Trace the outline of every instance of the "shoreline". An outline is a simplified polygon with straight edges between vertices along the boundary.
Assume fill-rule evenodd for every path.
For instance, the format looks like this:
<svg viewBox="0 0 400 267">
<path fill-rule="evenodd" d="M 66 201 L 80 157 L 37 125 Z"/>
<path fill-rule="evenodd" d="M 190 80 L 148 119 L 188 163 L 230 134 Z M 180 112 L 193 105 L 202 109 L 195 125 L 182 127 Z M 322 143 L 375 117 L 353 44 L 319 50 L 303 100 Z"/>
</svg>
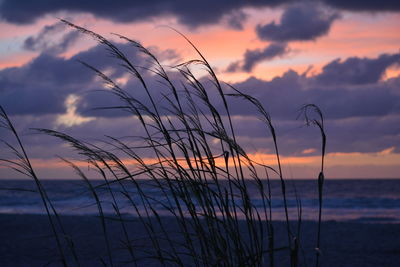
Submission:
<svg viewBox="0 0 400 267">
<path fill-rule="evenodd" d="M 392 223 L 372 223 L 325 221 L 322 224 L 321 253 L 321 266 L 398 266 L 400 259 L 400 224 Z M 0 266 L 42 266 L 46 264 L 50 266 L 61 266 L 61 262 L 57 262 L 57 246 L 46 215 L 0 214 Z M 78 257 L 82 262 L 81 266 L 100 266 L 99 255 L 106 257 L 104 237 L 99 219 L 93 216 L 61 216 L 60 217 L 66 232 L 74 242 Z M 302 249 L 306 255 L 299 255 L 300 262 L 305 260 L 308 265 L 313 265 L 315 255 L 314 244 L 316 232 L 316 221 L 303 221 L 301 235 Z M 106 221 L 113 257 L 120 260 L 115 262 L 114 266 L 130 266 L 122 263 L 128 259 L 126 251 L 121 248 L 122 232 L 119 222 L 108 219 Z M 145 239 L 144 228 L 136 219 L 126 221 L 129 237 L 133 240 L 140 240 L 140 246 L 147 246 L 150 241 Z M 277 247 L 285 244 L 287 240 L 285 229 L 285 222 L 273 222 L 275 229 Z M 167 227 L 169 232 L 174 233 L 174 219 L 170 217 L 160 217 Z M 277 256 L 278 266 L 289 266 L 285 252 L 278 252 Z M 159 265 L 144 261 L 143 264 L 147 267 Z"/>
</svg>

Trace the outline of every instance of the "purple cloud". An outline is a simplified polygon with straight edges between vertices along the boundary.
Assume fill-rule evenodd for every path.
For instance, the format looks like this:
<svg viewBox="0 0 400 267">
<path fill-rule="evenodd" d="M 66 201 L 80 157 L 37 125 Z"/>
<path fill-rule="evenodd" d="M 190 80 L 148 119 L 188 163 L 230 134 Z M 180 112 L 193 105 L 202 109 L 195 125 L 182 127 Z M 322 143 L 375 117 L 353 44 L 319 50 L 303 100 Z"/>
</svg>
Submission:
<svg viewBox="0 0 400 267">
<path fill-rule="evenodd" d="M 317 38 L 327 34 L 332 24 L 339 16 L 337 13 L 327 12 L 322 7 L 315 3 L 309 3 L 307 4 L 299 4 L 288 7 L 284 12 L 278 24 L 274 22 L 263 25 L 258 25 L 256 28 L 257 35 L 261 40 L 278 42 L 299 41 L 305 41 L 314 40 Z"/>
<path fill-rule="evenodd" d="M 400 54 L 383 54 L 376 58 L 363 58 L 353 57 L 349 58 L 344 61 L 340 61 L 340 59 L 336 59 L 323 67 L 323 72 L 315 78 L 321 83 L 335 85 L 342 84 L 347 84 L 360 85 L 378 82 L 387 68 L 394 64 L 400 64 Z"/>
<path fill-rule="evenodd" d="M 317 131 L 309 130 L 298 130 L 303 123 L 295 120 L 302 105 L 308 103 L 317 104 L 323 111 L 326 118 L 331 147 L 329 151 L 346 151 L 375 152 L 392 146 L 400 142 L 400 130 L 397 122 L 400 117 L 400 77 L 390 79 L 385 81 L 380 79 L 383 72 L 392 65 L 399 62 L 400 53 L 382 55 L 376 58 L 352 58 L 341 61 L 335 60 L 325 65 L 319 75 L 308 77 L 291 70 L 269 81 L 252 78 L 232 85 L 244 92 L 257 98 L 267 109 L 276 123 L 278 134 L 282 140 L 281 149 L 283 154 L 299 154 L 303 149 L 318 148 Z M 32 61 L 24 66 L 0 70 L 0 102 L 10 114 L 17 115 L 28 120 L 35 116 L 35 122 L 41 120 L 52 125 L 57 114 L 63 114 L 66 110 L 64 103 L 68 95 L 75 94 L 81 98 L 76 111 L 78 115 L 94 116 L 98 119 L 79 125 L 74 125 L 66 129 L 76 136 L 92 133 L 91 129 L 98 129 L 93 133 L 93 137 L 103 133 L 99 128 L 104 127 L 110 130 L 111 135 L 128 135 L 121 125 L 131 122 L 132 116 L 125 112 L 93 111 L 95 107 L 119 105 L 121 101 L 107 93 L 87 92 L 101 87 L 100 81 L 94 81 L 95 75 L 78 63 L 77 59 L 87 62 L 100 69 L 109 71 L 112 78 L 120 78 L 126 71 L 108 56 L 103 47 L 98 46 L 67 59 L 54 55 L 43 53 Z M 268 148 L 271 141 L 267 129 L 256 120 L 256 109 L 249 104 L 236 98 L 230 98 L 228 102 L 238 130 L 238 136 L 257 148 Z M 163 112 L 170 114 L 165 108 L 167 104 L 163 95 L 168 96 L 168 89 L 154 76 L 145 72 L 143 77 L 155 97 L 156 105 Z M 147 98 L 136 79 L 131 78 L 122 87 L 149 106 Z M 213 84 L 204 80 L 210 97 L 216 108 L 224 116 L 223 105 Z M 131 49 L 130 45 L 120 45 L 121 49 L 131 51 L 130 56 L 137 65 L 148 66 L 149 62 Z M 171 78 L 181 92 L 179 73 L 171 73 Z M 205 113 L 206 108 L 196 96 L 196 101 Z M 364 71 L 349 72 L 357 66 Z M 339 81 L 341 76 L 343 81 L 336 84 L 332 80 Z M 225 87 L 225 92 L 230 94 L 229 88 Z M 53 121 L 47 118 L 53 115 Z M 184 109 L 189 111 L 183 102 Z M 167 58 L 172 55 L 168 51 Z"/>
<path fill-rule="evenodd" d="M 69 59 L 65 59 L 58 56 L 44 52 L 30 62 L 20 67 L 13 67 L 0 70 L 0 93 L 1 95 L 0 104 L 6 108 L 10 114 L 41 114 L 64 113 L 66 109 L 64 103 L 68 94 L 81 94 L 87 90 L 102 88 L 101 83 L 94 81 L 95 75 L 92 71 L 81 65 L 78 60 L 86 62 L 101 70 L 113 70 L 111 77 L 115 78 L 121 76 L 124 70 L 118 66 L 119 62 L 112 60 L 102 46 L 96 46 L 87 51 L 81 52 Z M 128 44 L 124 44 L 119 47 L 124 51 L 130 51 L 128 58 L 139 65 L 147 66 L 147 64 L 141 56 Z"/>
<path fill-rule="evenodd" d="M 285 43 L 272 43 L 263 49 L 249 50 L 245 52 L 243 62 L 234 62 L 229 65 L 227 69 L 228 72 L 235 72 L 240 71 L 251 72 L 255 66 L 259 63 L 263 61 L 271 60 L 275 58 L 280 57 L 288 53 L 289 49 Z"/>
<path fill-rule="evenodd" d="M 43 0 L 33 1 L 24 0 L 20 1 L 4 0 L 0 5 L 0 15 L 3 19 L 12 23 L 23 24 L 30 23 L 44 15 L 61 11 L 78 12 L 90 13 L 98 17 L 112 20 L 118 22 L 130 22 L 147 20 L 152 19 L 158 16 L 169 15 L 175 15 L 181 23 L 190 27 L 195 27 L 203 25 L 217 23 L 226 15 L 232 15 L 246 7 L 272 7 L 294 1 L 292 0 L 281 0 L 267 1 L 257 0 L 249 2 L 243 1 L 231 1 L 227 0 L 208 2 L 177 0 L 131 1 L 127 0 L 119 1 L 112 3 L 105 1 L 85 1 L 71 0 L 49 1 Z M 237 27 L 239 21 L 246 18 L 242 16 L 234 17 L 235 22 L 232 26 Z"/>
<path fill-rule="evenodd" d="M 400 5 L 399 1 L 395 0 L 383 0 L 379 1 L 371 0 L 362 1 L 354 0 L 321 0 L 328 5 L 345 10 L 356 11 L 387 11 L 396 12 L 400 11 Z"/>
<path fill-rule="evenodd" d="M 173 15 L 177 17 L 180 22 L 191 27 L 195 27 L 208 24 L 218 23 L 223 16 L 231 14 L 244 8 L 258 8 L 283 6 L 289 3 L 298 3 L 298 1 L 288 0 L 281 0 L 265 1 L 261 0 L 247 1 L 232 1 L 228 0 L 214 1 L 202 1 L 190 2 L 183 0 L 174 0 L 134 1 L 124 0 L 115 2 L 111 4 L 106 1 L 89 1 L 67 0 L 53 1 L 39 0 L 35 1 L 23 0 L 18 1 L 8 0 L 3 0 L 0 4 L 0 17 L 9 22 L 19 24 L 28 24 L 45 15 L 62 11 L 85 13 L 90 13 L 98 17 L 112 20 L 118 22 L 131 22 L 152 19 L 158 16 L 167 15 Z M 321 2 L 329 6 L 340 8 L 344 10 L 359 11 L 400 11 L 400 5 L 398 1 L 392 0 L 373 1 L 375 0 L 362 1 L 350 0 L 352 1 L 336 0 L 320 0 L 315 3 Z M 310 2 L 306 0 L 304 2 Z"/>
<path fill-rule="evenodd" d="M 33 36 L 30 36 L 26 38 L 23 44 L 23 48 L 27 50 L 34 51 L 45 52 L 51 54 L 59 54 L 64 52 L 78 39 L 79 35 L 79 31 L 71 31 L 66 33 L 62 36 L 60 40 L 53 42 L 50 40 L 55 40 L 54 35 L 64 31 L 66 27 L 66 25 L 60 22 L 54 24 L 43 27 L 39 33 Z"/>
</svg>

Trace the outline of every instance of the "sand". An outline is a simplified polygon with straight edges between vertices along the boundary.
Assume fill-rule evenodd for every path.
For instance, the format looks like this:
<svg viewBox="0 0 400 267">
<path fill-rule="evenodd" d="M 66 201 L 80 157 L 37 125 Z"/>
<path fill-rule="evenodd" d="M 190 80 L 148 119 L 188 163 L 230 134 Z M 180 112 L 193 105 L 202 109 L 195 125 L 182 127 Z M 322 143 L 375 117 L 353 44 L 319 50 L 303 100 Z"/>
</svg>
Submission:
<svg viewBox="0 0 400 267">
<path fill-rule="evenodd" d="M 400 266 L 400 224 L 367 223 L 353 222 L 339 222 L 329 221 L 322 224 L 322 251 L 321 266 L 353 266 L 375 266 Z M 58 250 L 46 216 L 38 215 L 15 215 L 1 214 L 0 219 L 0 266 L 62 266 L 58 259 Z M 62 220 L 67 232 L 74 241 L 77 253 L 82 266 L 101 266 L 100 258 L 107 262 L 106 249 L 99 219 L 92 216 L 62 216 Z M 123 262 L 130 259 L 125 250 L 121 249 L 121 228 L 118 222 L 112 221 L 107 221 L 107 227 L 111 240 L 111 249 L 113 254 L 114 266 L 134 266 Z M 305 255 L 299 257 L 308 261 L 308 266 L 314 266 L 314 249 L 316 222 L 303 222 L 302 242 Z M 145 236 L 143 228 L 136 220 L 128 223 L 129 234 L 132 239 Z M 276 222 L 275 227 L 280 245 L 284 245 L 286 239 L 283 222 Z M 287 259 L 287 252 L 278 252 L 276 266 L 289 266 Z M 166 217 L 162 219 L 168 227 L 168 231 L 173 232 L 175 223 L 173 219 Z M 150 241 L 144 237 L 135 243 L 141 246 L 150 245 Z M 159 266 L 159 264 L 146 260 L 137 266 Z M 74 266 L 71 255 L 67 255 L 72 266 Z"/>
</svg>

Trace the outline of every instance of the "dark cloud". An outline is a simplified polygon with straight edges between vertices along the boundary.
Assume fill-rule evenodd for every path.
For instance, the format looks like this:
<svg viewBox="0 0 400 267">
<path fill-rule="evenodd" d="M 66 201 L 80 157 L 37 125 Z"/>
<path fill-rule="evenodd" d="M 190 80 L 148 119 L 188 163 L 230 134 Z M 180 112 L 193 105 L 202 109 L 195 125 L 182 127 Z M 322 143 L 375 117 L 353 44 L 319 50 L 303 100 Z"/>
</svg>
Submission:
<svg viewBox="0 0 400 267">
<path fill-rule="evenodd" d="M 131 22 L 152 19 L 158 16 L 165 15 L 172 15 L 177 17 L 180 22 L 190 27 L 195 27 L 203 25 L 218 23 L 225 15 L 233 14 L 246 7 L 254 8 L 273 7 L 281 6 L 291 3 L 297 3 L 300 1 L 288 0 L 278 0 L 266 1 L 262 0 L 244 1 L 233 1 L 229 0 L 211 1 L 161 0 L 146 1 L 142 0 L 136 1 L 124 0 L 113 2 L 112 4 L 108 1 L 98 1 L 90 0 L 86 1 L 72 0 L 61 0 L 57 1 L 39 0 L 35 1 L 25 0 L 13 1 L 15 0 L 4 0 L 0 2 L 0 17 L 9 22 L 19 24 L 28 24 L 45 15 L 61 11 L 90 13 L 98 17 L 112 20 L 118 22 Z M 348 1 L 340 0 L 325 0 L 307 1 L 306 2 L 316 3 L 321 2 L 331 6 L 346 10 L 357 11 L 400 11 L 400 6 L 399 1 L 391 0 L 373 1 L 375 0 L 362 1 L 352 0 Z M 232 26 L 236 27 L 241 24 L 233 23 Z"/>
<path fill-rule="evenodd" d="M 78 74 L 81 69 L 76 65 L 72 66 L 71 63 L 59 58 L 46 54 L 42 54 L 31 62 L 23 67 L 8 68 L 0 71 L 1 105 L 5 106 L 6 110 L 11 114 L 34 114 L 61 113 L 65 110 L 63 104 L 65 96 L 69 92 L 77 90 L 71 86 L 79 86 L 79 84 L 87 84 L 87 77 L 89 76 L 84 77 Z"/>
<path fill-rule="evenodd" d="M 320 137 L 317 130 L 301 127 L 302 121 L 295 121 L 303 104 L 316 103 L 321 109 L 325 117 L 328 136 L 328 152 L 377 152 L 400 143 L 400 128 L 398 122 L 400 118 L 400 77 L 385 81 L 379 81 L 368 86 L 362 85 L 357 86 L 353 85 L 324 85 L 316 82 L 315 77 L 306 77 L 293 71 L 289 71 L 281 77 L 277 77 L 269 81 L 252 78 L 233 86 L 257 98 L 271 115 L 273 122 L 276 127 L 280 149 L 283 154 L 300 154 L 305 149 L 311 148 L 320 149 Z M 242 132 L 242 136 L 248 136 L 246 147 L 265 148 L 271 148 L 273 144 L 267 128 L 250 120 L 256 113 L 256 107 L 235 98 L 229 99 L 232 114 L 239 115 L 242 120 L 236 127 Z"/>
<path fill-rule="evenodd" d="M 273 116 L 282 119 L 288 119 L 296 117 L 298 110 L 303 104 L 310 103 L 314 103 L 320 106 L 328 119 L 340 119 L 354 117 L 383 116 L 393 114 L 400 114 L 400 96 L 398 92 L 400 77 L 387 81 L 380 81 L 367 85 L 351 85 L 343 84 L 341 85 L 323 84 L 314 77 L 306 77 L 294 71 L 289 71 L 280 77 L 276 77 L 270 81 L 265 81 L 254 78 L 251 78 L 234 86 L 238 88 L 260 100 L 271 112 Z M 249 115 L 254 114 L 255 109 L 247 108 L 239 104 L 238 100 L 232 100 L 233 113 L 240 115 Z"/>
<path fill-rule="evenodd" d="M 285 43 L 272 43 L 263 49 L 249 50 L 245 52 L 243 62 L 234 62 L 228 66 L 227 71 L 230 72 L 235 72 L 240 71 L 251 72 L 255 66 L 259 63 L 263 61 L 271 60 L 277 57 L 281 57 L 289 52 L 289 49 Z"/>
<path fill-rule="evenodd" d="M 268 81 L 252 78 L 239 83 L 233 84 L 233 86 L 257 98 L 271 113 L 274 118 L 285 120 L 293 120 L 298 114 L 299 108 L 305 103 L 314 103 L 320 106 L 328 119 L 335 120 L 349 118 L 400 115 L 400 77 L 384 81 L 376 79 L 368 84 L 359 84 L 346 82 L 334 84 L 329 80 L 320 80 L 330 73 L 331 69 L 326 67 L 333 63 L 331 62 L 326 65 L 321 74 L 308 77 L 304 74 L 300 74 L 292 70 L 288 71 L 281 76 Z M 88 116 L 119 116 L 128 114 L 113 114 L 107 111 L 102 113 L 91 110 L 91 107 L 118 105 L 118 100 L 106 93 L 92 93 L 84 96 L 78 110 L 82 114 Z M 158 107 L 164 112 L 163 107 L 167 106 L 167 102 L 163 99 L 162 94 L 170 94 L 166 86 L 161 83 L 153 76 L 144 75 L 146 81 L 155 99 Z M 232 108 L 232 114 L 243 116 L 252 116 L 256 115 L 256 110 L 243 101 L 233 97 L 230 101 Z M 123 87 L 147 105 L 150 105 L 146 95 L 135 78 L 131 80 Z M 209 96 L 218 109 L 223 113 L 224 108 L 217 91 L 211 83 L 207 83 L 205 78 L 204 81 L 209 92 Z M 384 58 L 398 58 L 399 54 L 386 54 L 374 59 L 365 59 L 359 58 L 360 61 L 371 60 L 376 60 Z M 171 73 L 171 80 L 179 87 L 182 78 L 178 73 Z M 363 75 L 369 76 L 379 76 L 383 69 L 374 68 Z M 230 92 L 227 86 L 225 91 Z M 371 74 L 374 70 L 377 74 Z M 387 63 L 386 68 L 391 66 Z"/>
<path fill-rule="evenodd" d="M 363 153 L 378 152 L 400 143 L 400 127 L 397 126 L 400 116 L 398 115 L 384 115 L 386 116 L 358 117 L 334 120 L 330 119 L 325 121 L 326 132 L 328 139 L 328 152 L 359 152 Z M 304 155 L 302 152 L 307 149 L 312 148 L 316 150 L 313 154 L 319 154 L 321 150 L 321 137 L 317 129 L 313 127 L 305 127 L 302 120 L 286 120 L 278 119 L 272 113 L 272 122 L 276 129 L 279 148 L 280 152 L 285 155 Z M 273 142 L 267 127 L 261 123 L 249 117 L 244 117 L 233 121 L 241 145 L 251 151 L 263 150 L 273 152 Z"/>
<path fill-rule="evenodd" d="M 315 76 L 307 77 L 294 71 L 290 70 L 280 77 L 276 77 L 270 81 L 265 81 L 254 78 L 250 78 L 243 82 L 233 85 L 258 99 L 271 111 L 273 116 L 282 119 L 290 119 L 296 117 L 299 108 L 306 103 L 314 103 L 320 106 L 328 118 L 334 120 L 347 118 L 362 117 L 387 116 L 393 114 L 400 114 L 400 77 L 390 79 L 386 81 L 381 80 L 382 74 L 392 65 L 400 62 L 400 53 L 394 54 L 383 54 L 376 58 L 350 58 L 342 62 L 335 60 L 324 66 L 321 73 Z M 239 115 L 251 115 L 256 111 L 250 107 L 246 108 L 240 101 L 232 98 L 232 113 Z"/>
<path fill-rule="evenodd" d="M 117 137 L 124 141 L 126 136 L 143 136 L 145 133 L 143 129 L 136 126 L 140 123 L 135 117 L 107 118 L 98 118 L 89 122 L 71 127 L 56 124 L 57 119 L 57 115 L 48 115 L 38 116 L 34 115 L 16 116 L 9 116 L 13 122 L 14 126 L 22 136 L 24 143 L 29 150 L 30 157 L 35 158 L 54 158 L 54 155 L 72 157 L 76 157 L 76 152 L 72 149 L 66 149 L 65 143 L 55 138 L 42 134 L 37 134 L 33 129 L 41 128 L 57 130 L 68 134 L 76 138 L 99 144 L 99 140 L 103 139 L 105 135 Z M 14 143 L 15 139 L 6 129 L 0 127 L 0 138 Z M 0 151 L 4 153 L 10 149 L 0 143 Z M 137 143 L 144 146 L 144 141 L 139 139 Z M 132 138 L 129 143 L 132 143 Z"/>
<path fill-rule="evenodd" d="M 379 1 L 371 0 L 362 1 L 356 0 L 323 0 L 322 2 L 326 3 L 328 5 L 345 10 L 356 11 L 400 11 L 400 2 L 396 0 L 383 0 Z"/>
<path fill-rule="evenodd" d="M 66 26 L 60 22 L 52 25 L 48 25 L 42 28 L 40 32 L 34 36 L 30 36 L 24 40 L 23 49 L 34 51 L 45 52 L 51 54 L 59 54 L 64 52 L 78 39 L 79 35 L 79 31 L 72 31 L 64 33 Z M 59 38 L 54 38 L 61 33 L 59 32 L 63 33 Z"/>
<path fill-rule="evenodd" d="M 326 11 L 320 6 L 315 3 L 308 4 L 300 4 L 288 7 L 284 12 L 278 25 L 274 22 L 263 25 L 258 25 L 256 28 L 257 35 L 261 40 L 286 42 L 291 41 L 304 41 L 313 40 L 328 33 L 333 21 L 339 17 L 338 14 Z"/>
<path fill-rule="evenodd" d="M 338 14 L 330 11 L 326 11 L 323 6 L 317 3 L 307 2 L 289 6 L 283 13 L 279 25 L 274 22 L 263 25 L 257 25 L 256 32 L 259 39 L 266 41 L 272 41 L 271 44 L 263 49 L 251 50 L 245 51 L 243 62 L 234 62 L 229 65 L 226 70 L 228 72 L 236 72 L 240 71 L 251 72 L 255 65 L 265 60 L 270 60 L 288 53 L 290 49 L 288 47 L 287 42 L 294 41 L 311 41 L 328 33 L 333 21 L 340 17 Z"/>
<path fill-rule="evenodd" d="M 400 78 L 392 79 L 388 81 L 380 81 L 382 74 L 390 65 L 400 62 L 400 53 L 395 54 L 384 54 L 374 59 L 364 58 L 350 58 L 342 62 L 337 60 L 331 62 L 324 66 L 321 73 L 315 76 L 307 77 L 294 71 L 289 71 L 280 77 L 267 81 L 251 78 L 234 86 L 256 97 L 280 118 L 287 119 L 295 117 L 298 108 L 305 103 L 316 103 L 324 109 L 328 117 L 332 119 L 366 116 L 380 116 L 400 113 L 400 97 L 398 90 L 400 83 Z M 86 93 L 103 87 L 99 78 L 95 79 L 95 74 L 78 63 L 77 58 L 107 72 L 114 79 L 118 79 L 126 75 L 125 69 L 118 65 L 118 61 L 111 59 L 103 47 L 97 46 L 67 59 L 44 53 L 22 67 L 7 68 L 0 71 L 0 104 L 6 107 L 10 114 L 60 114 L 66 112 L 65 103 L 66 97 L 71 94 L 79 95 L 81 99 L 77 107 L 77 112 L 86 116 L 124 116 L 128 114 L 120 112 L 114 113 L 107 111 L 93 111 L 92 108 L 116 105 L 120 102 L 108 93 Z M 244 65 L 238 65 L 243 69 L 248 70 L 261 59 L 272 58 L 287 48 L 273 48 L 269 47 L 263 50 L 249 52 Z M 163 106 L 162 94 L 169 94 L 167 87 L 150 73 L 143 71 L 143 76 L 150 89 L 156 97 L 157 105 Z M 123 86 L 128 92 L 145 103 L 149 104 L 146 94 L 136 79 L 129 76 L 127 81 Z M 150 62 L 137 53 L 128 45 L 119 45 L 123 51 L 129 51 L 130 58 L 136 65 L 149 66 Z M 243 108 L 242 104 L 233 99 L 233 113 L 239 115 L 254 115 L 254 111 L 250 108 Z M 182 78 L 177 72 L 171 72 L 171 78 L 179 89 Z M 173 52 L 156 52 L 168 59 L 178 56 Z M 219 106 L 216 90 L 211 90 L 210 96 Z"/>
<path fill-rule="evenodd" d="M 324 66 L 321 74 L 316 77 L 319 82 L 323 84 L 330 84 L 334 85 L 343 84 L 349 84 L 360 85 L 378 82 L 387 68 L 394 64 L 400 64 L 400 54 L 384 54 L 376 58 L 359 58 L 355 57 L 349 58 L 344 61 L 337 59 Z"/>
<path fill-rule="evenodd" d="M 326 119 L 325 124 L 328 137 L 328 152 L 377 152 L 400 143 L 400 129 L 398 125 L 400 114 L 393 115 L 358 117 L 335 119 Z M 133 145 L 132 138 L 125 138 L 129 136 L 142 136 L 146 133 L 138 126 L 139 122 L 135 117 L 101 118 L 83 124 L 70 127 L 60 126 L 55 129 L 69 134 L 75 137 L 93 142 L 104 139 L 104 135 L 118 137 Z M 314 148 L 318 154 L 320 150 L 320 138 L 318 130 L 313 127 L 305 127 L 302 120 L 295 120 L 297 113 L 291 114 L 291 120 L 285 120 L 278 117 L 276 112 L 272 112 L 272 121 L 277 131 L 279 148 L 282 155 L 301 155 L 304 149 Z M 28 128 L 47 128 L 54 129 L 55 116 L 24 116 L 12 117 L 17 129 L 23 132 L 24 143 L 29 147 L 29 152 L 32 157 L 45 158 L 51 158 L 54 154 L 65 156 L 76 156 L 75 152 L 67 150 L 58 140 L 42 135 L 28 135 L 33 132 Z M 273 143 L 267 127 L 256 118 L 252 116 L 240 116 L 232 118 L 238 142 L 249 152 L 260 151 L 273 152 Z M 0 130 L 0 136 L 8 140 L 12 140 L 11 136 L 4 135 L 4 130 Z M 138 139 L 136 145 L 143 145 Z M 152 156 L 141 152 L 142 156 Z M 243 109 L 248 107 L 242 103 Z"/>
<path fill-rule="evenodd" d="M 400 117 L 400 77 L 384 81 L 379 78 L 385 69 L 399 60 L 399 54 L 384 54 L 374 59 L 360 58 L 351 58 L 340 62 L 334 61 L 327 64 L 319 75 L 309 77 L 291 70 L 269 81 L 253 78 L 232 85 L 257 98 L 271 115 L 281 141 L 280 146 L 283 154 L 300 154 L 302 150 L 309 148 L 319 148 L 318 133 L 317 129 L 304 129 L 299 127 L 304 123 L 295 120 L 302 105 L 308 103 L 315 103 L 324 111 L 329 139 L 329 152 L 338 152 L 375 152 L 392 146 L 400 142 L 400 129 L 397 123 Z M 97 116 L 96 120 L 64 129 L 77 136 L 102 134 L 101 128 L 109 129 L 110 135 L 133 135 L 139 132 L 125 132 L 124 124 L 128 125 L 133 118 L 126 113 L 92 110 L 96 107 L 119 105 L 118 99 L 110 94 L 97 92 L 87 93 L 89 90 L 102 88 L 99 82 L 91 71 L 78 64 L 75 59 L 81 59 L 107 72 L 114 78 L 121 78 L 124 73 L 116 61 L 110 59 L 103 47 L 98 46 L 68 59 L 44 53 L 28 64 L 21 67 L 9 68 L 0 71 L 0 102 L 10 114 L 20 115 L 33 123 L 41 119 L 48 121 L 49 116 L 65 113 L 66 109 L 64 103 L 68 95 L 74 94 L 80 97 L 76 112 L 85 116 Z M 270 148 L 271 141 L 268 129 L 255 120 L 256 109 L 246 102 L 236 98 L 229 98 L 228 102 L 238 131 L 238 137 L 244 140 L 246 147 L 259 149 Z M 163 107 L 168 106 L 162 94 L 169 95 L 165 85 L 159 83 L 157 79 L 149 74 L 144 74 L 144 78 L 154 96 L 157 107 L 164 112 L 168 112 Z M 344 82 L 334 84 L 333 69 L 353 69 L 355 62 L 366 69 L 355 81 L 350 75 L 342 77 Z M 150 107 L 146 96 L 136 79 L 130 79 L 123 87 Z M 207 85 L 210 98 L 219 111 L 224 109 L 217 91 L 210 81 Z M 145 58 L 130 50 L 132 59 L 137 65 L 149 64 Z M 171 73 L 171 79 L 179 86 L 179 73 Z M 127 45 L 119 45 L 124 51 L 132 48 Z M 173 57 L 174 53 L 166 51 L 166 58 Z M 207 109 L 200 104 L 203 111 Z M 226 86 L 226 93 L 230 92 Z"/>
<path fill-rule="evenodd" d="M 119 66 L 119 62 L 112 60 L 105 50 L 103 46 L 96 46 L 87 51 L 81 52 L 69 59 L 65 59 L 49 53 L 43 53 L 24 66 L 20 67 L 7 68 L 0 71 L 0 105 L 4 106 L 10 114 L 40 114 L 63 113 L 66 111 L 64 102 L 69 94 L 81 94 L 85 91 L 92 89 L 97 89 L 102 88 L 100 81 L 94 82 L 95 74 L 91 71 L 79 63 L 78 60 L 86 62 L 101 70 L 110 72 L 112 78 L 120 77 L 123 73 L 123 69 Z M 118 45 L 124 51 L 130 51 L 127 57 L 137 64 L 145 66 L 149 64 L 128 44 Z"/>
<path fill-rule="evenodd" d="M 0 16 L 7 21 L 14 23 L 23 24 L 30 23 L 44 15 L 60 11 L 81 12 L 88 12 L 96 16 L 119 22 L 131 22 L 149 19 L 162 15 L 173 15 L 177 17 L 180 22 L 191 27 L 195 27 L 201 25 L 217 23 L 225 15 L 234 13 L 245 7 L 271 7 L 280 5 L 289 2 L 293 0 L 275 0 L 271 1 L 255 0 L 250 2 L 246 1 L 237 1 L 225 0 L 208 2 L 200 1 L 172 0 L 166 1 L 162 0 L 146 1 L 141 0 L 137 1 L 124 0 L 111 3 L 108 1 L 90 1 L 68 0 L 53 1 L 41 0 L 34 1 L 24 0 L 19 1 L 7 0 L 3 0 L 0 9 Z"/>
<path fill-rule="evenodd" d="M 272 43 L 265 48 L 261 50 L 247 50 L 244 56 L 243 69 L 245 71 L 250 72 L 256 64 L 262 61 L 269 60 L 283 55 L 287 53 L 288 52 L 288 48 L 286 44 L 284 43 Z"/>
<path fill-rule="evenodd" d="M 51 36 L 56 33 L 61 29 L 64 27 L 61 23 L 57 23 L 52 25 L 48 25 L 42 28 L 42 30 L 35 36 L 31 36 L 25 39 L 23 46 L 24 49 L 35 51 L 42 50 L 42 46 L 47 46 L 47 40 L 43 40 L 46 39 L 49 35 Z"/>
</svg>

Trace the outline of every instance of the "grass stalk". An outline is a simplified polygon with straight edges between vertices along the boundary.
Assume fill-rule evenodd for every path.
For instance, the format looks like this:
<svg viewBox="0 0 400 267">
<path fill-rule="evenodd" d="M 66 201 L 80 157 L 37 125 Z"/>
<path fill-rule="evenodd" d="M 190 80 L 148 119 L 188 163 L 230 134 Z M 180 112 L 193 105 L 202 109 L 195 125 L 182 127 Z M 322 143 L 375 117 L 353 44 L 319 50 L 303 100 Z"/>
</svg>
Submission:
<svg viewBox="0 0 400 267">
<path fill-rule="evenodd" d="M 301 215 L 301 201 L 297 202 L 298 219 L 297 232 L 291 230 L 287 195 L 276 131 L 270 115 L 257 99 L 221 82 L 205 57 L 187 37 L 174 29 L 195 51 L 199 58 L 182 63 L 167 69 L 151 51 L 135 40 L 116 34 L 122 41 L 126 42 L 147 59 L 149 66 L 139 67 L 115 44 L 99 34 L 64 20 L 60 21 L 98 41 L 140 85 L 131 92 L 120 86 L 100 70 L 86 62 L 80 62 L 99 76 L 108 87 L 105 91 L 120 100 L 119 105 L 98 108 L 105 110 L 120 110 L 130 113 L 143 132 L 143 136 L 122 138 L 108 136 L 96 143 L 84 142 L 66 134 L 48 129 L 37 129 L 42 133 L 58 138 L 67 143 L 86 161 L 95 169 L 102 181 L 101 185 L 94 185 L 82 169 L 69 160 L 64 159 L 85 182 L 97 206 L 108 258 L 99 260 L 105 265 L 118 265 L 112 250 L 107 220 L 111 217 L 119 222 L 122 229 L 123 243 L 130 257 L 130 264 L 140 266 L 141 262 L 150 259 L 163 266 L 173 265 L 178 266 L 277 266 L 275 251 L 286 250 L 292 266 L 299 266 Z M 254 106 L 272 139 L 277 164 L 275 168 L 254 161 L 239 143 L 229 101 L 233 97 L 239 98 Z M 51 214 L 55 214 L 58 222 L 58 216 L 33 169 L 17 134 L 5 112 L 1 109 L 5 125 L 15 134 L 22 154 L 10 146 L 23 163 L 4 160 L 21 172 L 34 178 L 46 209 L 64 266 L 67 262 L 57 228 L 54 224 Z M 316 266 L 319 267 L 319 256 L 321 232 L 325 145 L 326 141 L 322 113 L 316 105 L 306 105 L 303 109 L 307 124 L 313 124 L 319 127 L 322 137 L 322 157 L 320 174 L 318 180 L 319 203 Z M 273 224 L 273 205 L 270 173 L 278 177 L 282 196 L 288 246 L 276 247 L 275 230 Z M 142 226 L 150 243 L 150 247 L 140 248 L 140 239 L 133 239 L 120 202 L 120 196 L 129 203 L 129 211 Z M 113 208 L 113 217 L 105 213 L 102 197 L 98 192 L 105 188 Z M 170 216 L 176 225 L 176 230 L 180 235 L 170 232 L 165 224 L 161 210 Z M 197 66 L 205 69 L 210 86 L 201 78 L 197 78 L 192 69 Z M 154 91 L 146 79 L 154 79 L 164 85 L 161 91 Z M 145 187 L 150 186 L 160 194 L 156 196 L 147 193 Z M 315 111 L 319 119 L 310 119 L 309 110 Z M 171 72 L 179 73 L 181 81 L 171 78 Z M 144 155 L 150 155 L 155 159 L 151 163 L 147 162 Z M 266 180 L 259 175 L 260 170 L 265 172 Z M 257 196 L 261 201 L 261 206 L 254 203 Z M 142 180 L 143 176 L 147 179 L 148 186 Z M 129 189 L 135 189 L 134 196 Z"/>
</svg>

